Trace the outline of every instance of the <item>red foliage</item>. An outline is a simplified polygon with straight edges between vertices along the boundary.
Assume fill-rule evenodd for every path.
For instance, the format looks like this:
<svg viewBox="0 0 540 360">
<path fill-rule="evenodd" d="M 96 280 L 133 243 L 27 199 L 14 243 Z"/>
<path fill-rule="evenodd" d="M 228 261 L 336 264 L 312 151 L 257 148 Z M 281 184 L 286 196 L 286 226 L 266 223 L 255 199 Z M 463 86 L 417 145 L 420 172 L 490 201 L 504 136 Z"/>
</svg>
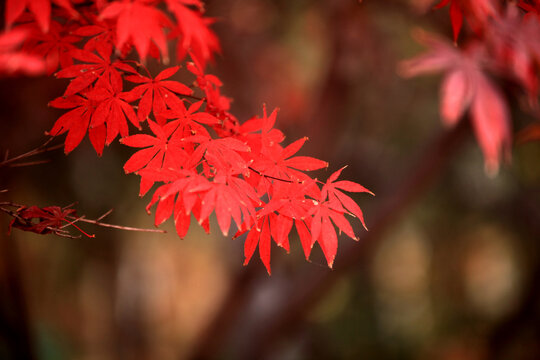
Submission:
<svg viewBox="0 0 540 360">
<path fill-rule="evenodd" d="M 77 229 L 86 236 L 91 237 L 95 237 L 95 235 L 89 235 L 80 228 L 72 221 L 67 218 L 71 217 L 75 220 L 77 211 L 69 206 L 62 208 L 58 206 L 51 206 L 40 208 L 36 206 L 17 206 L 15 210 L 11 211 L 2 207 L 2 211 L 9 213 L 13 218 L 9 225 L 9 233 L 13 227 L 26 231 L 42 234 L 54 233 L 59 236 L 73 238 L 77 238 L 64 229 L 67 225 L 71 225 Z"/>
<path fill-rule="evenodd" d="M 72 79 L 63 95 L 50 102 L 50 106 L 69 110 L 57 120 L 49 134 L 56 136 L 66 133 L 65 153 L 73 151 L 87 134 L 98 155 L 119 136 L 124 145 L 138 149 L 123 166 L 126 173 L 136 173 L 141 177 L 140 196 L 157 184 L 148 208 L 156 205 L 155 224 L 159 225 L 172 215 L 179 236 L 184 238 L 189 228 L 192 215 L 209 232 L 209 215 L 215 213 L 221 232 L 227 236 L 233 221 L 238 229 L 237 236 L 246 232 L 245 255 L 247 264 L 258 246 L 261 258 L 269 273 L 271 240 L 288 251 L 290 231 L 295 227 L 307 259 L 314 243 L 319 243 L 331 267 L 337 250 L 337 229 L 353 239 L 357 238 L 346 216 L 356 217 L 365 228 L 362 210 L 345 192 L 370 192 L 359 184 L 344 180 L 337 181 L 342 169 L 331 175 L 327 182 L 321 182 L 307 173 L 329 166 L 326 162 L 312 157 L 296 155 L 308 138 L 301 138 L 288 145 L 283 144 L 284 134 L 275 127 L 277 111 L 241 122 L 230 112 L 230 99 L 223 95 L 219 78 L 205 71 L 206 65 L 220 49 L 218 39 L 210 28 L 214 20 L 205 16 L 201 0 L 94 0 L 7 0 L 5 12 L 7 31 L 0 35 L 0 73 L 55 74 L 57 78 Z M 503 1 L 488 0 L 441 0 L 434 6 L 437 10 L 449 5 L 454 44 L 419 31 L 417 39 L 428 48 L 426 53 L 403 63 L 401 69 L 405 77 L 434 72 L 445 72 L 441 87 L 440 113 L 444 123 L 453 127 L 467 112 L 483 153 L 487 173 L 496 174 L 502 157 L 509 160 L 512 138 L 509 111 L 506 99 L 499 87 L 501 81 L 512 82 L 522 88 L 532 108 L 537 108 L 538 82 L 537 72 L 540 65 L 540 3 L 535 0 Z M 148 55 L 165 64 L 169 63 L 168 40 L 176 40 L 176 65 L 165 68 L 157 74 L 151 74 L 144 65 Z M 538 139 L 538 125 L 534 124 L 519 132 L 518 142 Z M 62 218 L 52 210 L 40 215 L 33 209 L 27 216 L 53 222 Z M 192 77 L 192 84 L 184 84 L 174 79 L 185 59 L 186 76 Z"/>
<path fill-rule="evenodd" d="M 504 98 L 494 84 L 484 73 L 481 66 L 487 62 L 487 55 L 485 49 L 479 44 L 474 44 L 463 52 L 439 39 L 423 33 L 419 35 L 419 40 L 430 47 L 430 52 L 407 62 L 403 63 L 403 74 L 409 76 L 442 70 L 447 72 L 441 86 L 441 101 L 440 110 L 443 120 L 447 125 L 452 126 L 461 118 L 465 110 L 470 107 L 470 113 L 476 135 L 484 153 L 487 172 L 494 173 L 498 172 L 499 160 L 503 152 L 508 154 L 511 138 L 507 105 Z"/>
<path fill-rule="evenodd" d="M 334 226 L 353 239 L 357 238 L 346 216 L 356 217 L 364 224 L 362 212 L 356 203 L 341 191 L 370 192 L 356 183 L 336 180 L 342 170 L 335 172 L 325 184 L 306 173 L 328 167 L 328 163 L 312 157 L 296 155 L 308 138 L 302 138 L 286 146 L 283 133 L 275 128 L 277 110 L 241 123 L 229 111 L 230 100 L 220 93 L 221 80 L 205 71 L 205 65 L 221 47 L 210 27 L 214 19 L 205 17 L 200 0 L 147 0 L 97 1 L 57 0 L 19 1 L 8 0 L 5 22 L 14 29 L 1 37 L 14 45 L 5 47 L 5 55 L 14 57 L 10 71 L 37 72 L 45 69 L 45 64 L 16 58 L 18 48 L 45 58 L 48 72 L 58 71 L 55 77 L 72 79 L 63 95 L 50 102 L 51 107 L 69 110 L 51 127 L 50 135 L 57 136 L 66 133 L 65 153 L 73 151 L 87 134 L 98 155 L 119 136 L 121 144 L 138 149 L 123 166 L 126 173 L 137 173 L 141 178 L 141 197 L 157 184 L 148 208 L 156 204 L 155 221 L 156 227 L 172 216 L 179 236 L 185 237 L 191 222 L 191 214 L 209 232 L 209 215 L 215 213 L 220 230 L 227 236 L 234 221 L 238 234 L 247 233 L 245 245 L 246 265 L 258 245 L 261 258 L 269 273 L 271 240 L 288 251 L 290 230 L 296 227 L 307 258 L 315 242 L 319 243 L 331 267 L 337 250 L 337 236 Z M 194 82 L 189 86 L 173 79 L 181 68 L 180 64 L 163 69 L 158 75 L 152 75 L 143 64 L 148 55 L 166 64 L 169 60 L 167 39 L 177 39 L 176 62 L 190 56 L 187 69 Z M 37 223 L 24 229 L 41 233 L 50 227 L 58 227 L 67 215 L 54 209 L 31 208 L 20 214 L 21 219 L 40 219 Z M 133 61 L 132 49 L 136 50 L 141 62 Z M 128 123 L 134 125 L 131 136 Z M 15 220 L 13 226 L 24 227 Z"/>
<path fill-rule="evenodd" d="M 4 33 L 0 35 L 0 74 L 4 74 L 25 73 L 31 75 L 35 75 L 43 73 L 45 69 L 45 64 L 41 58 L 23 51 L 20 48 L 22 44 L 28 37 L 28 32 L 24 29 L 16 29 Z"/>
<path fill-rule="evenodd" d="M 440 114 L 446 125 L 453 126 L 468 109 L 476 137 L 484 154 L 486 171 L 490 174 L 497 174 L 501 158 L 509 160 L 512 139 L 510 118 L 506 99 L 496 82 L 490 77 L 494 75 L 503 80 L 516 82 L 524 89 L 532 108 L 537 107 L 538 83 L 537 70 L 540 63 L 540 19 L 538 15 L 539 2 L 535 1 L 519 1 L 517 5 L 510 1 L 503 3 L 492 0 L 443 0 L 435 8 L 440 8 L 450 3 L 450 15 L 455 43 L 460 32 L 465 18 L 471 29 L 470 35 L 460 42 L 462 46 L 453 46 L 434 35 L 418 32 L 417 40 L 429 48 L 426 53 L 401 64 L 401 73 L 406 76 L 415 76 L 419 74 L 443 71 L 446 73 L 441 86 Z"/>
</svg>

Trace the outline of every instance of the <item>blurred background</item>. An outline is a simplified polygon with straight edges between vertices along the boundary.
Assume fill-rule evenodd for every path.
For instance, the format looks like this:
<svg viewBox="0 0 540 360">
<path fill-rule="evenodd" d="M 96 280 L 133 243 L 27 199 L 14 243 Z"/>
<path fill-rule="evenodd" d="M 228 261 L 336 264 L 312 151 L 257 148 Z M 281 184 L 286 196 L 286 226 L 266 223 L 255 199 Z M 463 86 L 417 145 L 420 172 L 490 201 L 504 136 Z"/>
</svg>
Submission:
<svg viewBox="0 0 540 360">
<path fill-rule="evenodd" d="M 277 126 L 287 134 L 287 143 L 307 134 L 310 138 L 303 152 L 331 162 L 328 171 L 319 173 L 322 179 L 347 164 L 343 177 L 362 184 L 377 195 L 355 197 L 364 212 L 369 232 L 356 227 L 360 242 L 342 238 L 333 269 L 328 269 L 317 245 L 308 263 L 298 242 L 292 238 L 290 255 L 273 246 L 271 278 L 257 257 L 243 268 L 243 239 L 223 238 L 214 223 L 208 236 L 195 223 L 184 241 L 177 238 L 171 220 L 164 225 L 167 234 L 151 234 L 83 226 L 97 238 L 69 239 L 14 230 L 9 237 L 6 233 L 10 217 L 0 215 L 0 252 L 0 358 L 71 359 L 456 359 L 540 359 L 540 143 L 531 143 L 514 147 L 512 160 L 493 179 L 485 175 L 481 153 L 466 122 L 454 129 L 444 129 L 438 115 L 439 76 L 402 80 L 396 73 L 397 63 L 423 50 L 411 39 L 411 30 L 418 27 L 451 37 L 448 9 L 431 13 L 429 0 L 331 0 L 216 0 L 206 1 L 208 14 L 217 18 L 214 28 L 221 40 L 222 53 L 210 70 L 224 80 L 224 93 L 234 99 L 232 111 L 241 121 L 262 112 L 262 104 L 280 108 Z M 115 142 L 98 159 L 87 140 L 67 157 L 60 150 L 46 154 L 48 164 L 0 170 L 0 200 L 37 206 L 66 205 L 76 202 L 79 215 L 95 218 L 114 208 L 104 222 L 152 229 L 154 219 L 143 210 L 150 198 L 138 198 L 138 177 L 125 175 L 121 168 L 132 152 Z M 45 105 L 63 92 L 67 83 L 48 78 L 0 79 L 0 148 L 16 155 L 39 146 L 61 112 Z M 518 96 L 508 89 L 515 131 L 531 120 Z"/>
</svg>

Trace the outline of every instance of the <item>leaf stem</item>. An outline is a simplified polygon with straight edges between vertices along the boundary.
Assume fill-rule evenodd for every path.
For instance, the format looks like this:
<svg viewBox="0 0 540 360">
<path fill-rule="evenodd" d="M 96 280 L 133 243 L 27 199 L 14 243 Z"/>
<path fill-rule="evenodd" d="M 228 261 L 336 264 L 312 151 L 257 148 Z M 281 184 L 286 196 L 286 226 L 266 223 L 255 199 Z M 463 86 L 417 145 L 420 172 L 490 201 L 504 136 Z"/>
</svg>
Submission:
<svg viewBox="0 0 540 360">
<path fill-rule="evenodd" d="M 295 181 L 284 179 L 283 179 L 269 175 L 264 174 L 250 166 L 248 166 L 249 169 L 256 173 L 260 176 L 275 180 L 284 182 L 289 183 L 295 183 Z"/>
<path fill-rule="evenodd" d="M 10 158 L 8 156 L 10 151 L 6 151 L 4 158 L 4 160 L 0 163 L 0 167 L 7 166 L 15 167 L 18 166 L 26 166 L 38 164 L 43 163 L 48 161 L 46 160 L 41 160 L 29 162 L 20 163 L 16 164 L 16 162 L 39 154 L 59 149 L 64 145 L 58 144 L 50 147 L 46 147 L 54 140 L 54 136 L 49 138 L 43 144 L 34 149 L 20 155 Z"/>
<path fill-rule="evenodd" d="M 141 228 L 125 226 L 117 225 L 106 223 L 96 220 L 92 220 L 81 217 L 78 218 L 69 216 L 71 217 L 68 217 L 74 220 L 92 224 L 103 227 L 111 228 L 128 231 L 148 232 L 159 233 L 166 233 L 166 231 L 161 229 L 155 229 Z"/>
</svg>

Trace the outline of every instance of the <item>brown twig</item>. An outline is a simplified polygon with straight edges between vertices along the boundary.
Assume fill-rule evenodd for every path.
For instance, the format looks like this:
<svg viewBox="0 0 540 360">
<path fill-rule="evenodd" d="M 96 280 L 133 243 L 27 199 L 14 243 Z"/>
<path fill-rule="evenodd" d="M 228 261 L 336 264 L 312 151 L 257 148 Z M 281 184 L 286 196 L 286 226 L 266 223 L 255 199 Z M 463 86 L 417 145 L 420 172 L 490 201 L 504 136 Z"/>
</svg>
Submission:
<svg viewBox="0 0 540 360">
<path fill-rule="evenodd" d="M 46 159 L 44 160 L 39 160 L 27 162 L 21 163 L 11 164 L 10 167 L 24 167 L 29 166 L 38 165 L 50 162 L 50 160 Z"/>
<path fill-rule="evenodd" d="M 73 235 L 68 232 L 61 227 L 57 228 L 57 227 L 48 226 L 43 229 L 47 231 L 43 233 L 52 233 L 58 236 L 63 237 L 74 239 L 82 238 L 80 235 Z M 3 206 L 0 206 L 0 211 L 5 213 L 17 220 L 19 224 L 25 224 L 30 228 L 33 224 L 29 220 L 19 216 L 18 212 L 10 209 Z M 22 205 L 15 204 L 3 202 L 0 205 L 2 205 L 6 205 L 19 208 L 19 209 L 24 208 Z M 71 224 L 66 224 L 69 225 Z"/>
<path fill-rule="evenodd" d="M 250 166 L 248 168 L 259 175 L 259 176 L 271 179 L 288 183 L 294 183 L 294 181 L 286 179 L 279 178 L 269 175 L 264 174 Z"/>
<path fill-rule="evenodd" d="M 50 137 L 47 141 L 38 147 L 27 152 L 11 158 L 9 158 L 9 151 L 6 151 L 4 158 L 4 160 L 0 163 L 0 167 L 9 166 L 13 167 L 20 166 L 26 166 L 40 164 L 48 161 L 46 160 L 40 160 L 28 162 L 20 163 L 16 163 L 19 161 L 47 152 L 56 150 L 62 147 L 64 145 L 59 144 L 48 147 L 48 145 L 52 142 L 54 138 Z"/>
<path fill-rule="evenodd" d="M 73 221 L 71 222 L 76 222 L 78 221 L 92 224 L 103 227 L 118 229 L 128 231 L 147 232 L 162 233 L 166 233 L 166 231 L 161 229 L 156 229 L 140 228 L 124 226 L 117 225 L 105 223 L 101 222 L 97 220 L 93 220 L 87 219 L 83 217 L 73 217 L 69 216 L 66 218 L 68 218 Z"/>
<path fill-rule="evenodd" d="M 202 98 L 197 96 L 191 95 L 180 95 L 187 98 L 191 98 L 195 100 L 202 101 L 206 101 L 206 97 Z"/>
<path fill-rule="evenodd" d="M 80 238 L 80 236 L 75 236 L 63 229 L 69 226 L 76 226 L 75 223 L 80 222 L 88 223 L 103 227 L 129 231 L 161 233 L 166 233 L 166 230 L 141 228 L 117 225 L 101 222 L 101 220 L 110 214 L 113 210 L 111 209 L 95 220 L 87 219 L 83 216 L 77 217 L 68 215 L 63 218 L 67 223 L 57 227 L 51 226 L 44 227 L 45 233 L 52 233 L 61 237 L 76 238 Z M 32 228 L 35 224 L 32 223 L 32 219 L 28 219 L 21 216 L 20 212 L 28 207 L 23 205 L 4 201 L 6 202 L 0 202 L 0 210 L 15 219 L 19 224 L 24 225 L 29 228 Z M 64 210 L 71 208 L 75 203 L 62 208 Z M 79 230 L 89 237 L 94 237 L 85 233 L 80 228 Z M 25 230 L 24 227 L 21 229 Z"/>
<path fill-rule="evenodd" d="M 102 220 L 113 212 L 113 209 L 108 210 L 106 213 L 105 213 L 96 219 L 96 221 L 100 221 Z"/>
</svg>

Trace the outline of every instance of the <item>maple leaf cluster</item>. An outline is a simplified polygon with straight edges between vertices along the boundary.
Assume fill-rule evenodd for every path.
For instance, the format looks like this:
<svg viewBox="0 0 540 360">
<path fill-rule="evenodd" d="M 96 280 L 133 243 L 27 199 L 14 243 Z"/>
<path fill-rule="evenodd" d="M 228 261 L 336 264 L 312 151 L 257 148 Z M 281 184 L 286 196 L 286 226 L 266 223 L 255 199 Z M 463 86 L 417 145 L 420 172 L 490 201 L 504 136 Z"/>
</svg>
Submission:
<svg viewBox="0 0 540 360">
<path fill-rule="evenodd" d="M 39 234 L 47 234 L 52 233 L 58 236 L 72 238 L 76 238 L 81 237 L 72 235 L 65 228 L 69 225 L 74 227 L 87 237 L 92 238 L 96 236 L 87 233 L 74 223 L 82 218 L 77 218 L 76 210 L 69 205 L 65 207 L 53 206 L 49 206 L 41 208 L 37 206 L 31 206 L 29 207 L 6 202 L 1 202 L 0 211 L 8 214 L 13 218 L 9 225 L 8 234 L 14 228 L 32 232 Z M 98 223 L 96 220 L 90 222 Z"/>
<path fill-rule="evenodd" d="M 188 231 L 192 216 L 209 233 L 209 217 L 214 212 L 221 232 L 227 236 L 234 222 L 238 237 L 245 232 L 245 264 L 249 262 L 257 247 L 263 263 L 270 274 L 270 250 L 272 241 L 289 251 L 289 234 L 295 227 L 307 259 L 315 242 L 320 245 L 330 267 L 333 263 L 338 247 L 336 229 L 357 240 L 349 219 L 355 217 L 365 226 L 361 209 L 345 192 L 371 192 L 357 183 L 338 179 L 343 169 L 335 171 L 325 183 L 309 176 L 308 172 L 329 167 L 327 162 L 312 157 L 297 155 L 307 138 L 284 145 L 285 135 L 275 127 L 277 110 L 241 122 L 230 111 L 230 99 L 222 95 L 220 78 L 205 72 L 206 65 L 220 49 L 218 39 L 210 27 L 214 20 L 205 16 L 201 0 L 124 0 L 120 1 L 38 0 L 6 0 L 6 30 L 0 39 L 0 56 L 11 56 L 10 71 L 54 73 L 57 78 L 70 80 L 64 93 L 49 103 L 51 107 L 65 110 L 49 132 L 53 136 L 65 135 L 65 154 L 72 152 L 87 135 L 98 156 L 103 153 L 105 146 L 118 139 L 123 144 L 136 150 L 124 165 L 125 172 L 140 175 L 140 196 L 155 188 L 148 209 L 155 205 L 155 226 L 172 217 L 178 234 L 182 239 Z M 65 215 L 36 208 L 28 211 L 28 216 L 41 219 L 40 224 L 52 221 L 56 227 Z M 145 65 L 149 57 L 167 66 L 157 74 L 152 74 Z M 170 41 L 176 41 L 176 65 L 169 66 L 170 58 L 168 47 Z M 188 85 L 174 79 L 180 70 L 193 80 Z M 36 63 L 22 58 L 38 59 Z"/>
<path fill-rule="evenodd" d="M 10 223 L 9 228 L 13 227 L 22 229 L 22 230 L 34 232 L 39 234 L 56 233 L 61 232 L 61 228 L 68 215 L 75 215 L 75 210 L 71 208 L 61 208 L 57 206 L 52 206 L 41 208 L 36 206 L 26 207 L 22 206 L 13 211 L 13 219 Z"/>
<path fill-rule="evenodd" d="M 401 64 L 401 73 L 406 76 L 414 76 L 426 73 L 445 72 L 441 87 L 440 113 L 444 123 L 449 126 L 455 125 L 468 110 L 477 139 L 484 155 L 486 172 L 490 174 L 497 174 L 501 159 L 510 159 L 510 150 L 512 142 L 512 134 L 509 110 L 506 99 L 493 76 L 500 81 L 513 82 L 522 88 L 532 110 L 537 109 L 538 85 L 538 71 L 540 63 L 540 1 L 536 0 L 527 1 L 463 0 L 442 0 L 434 8 L 439 9 L 449 4 L 449 11 L 453 33 L 454 45 L 435 35 L 420 31 L 416 32 L 417 40 L 429 49 L 426 53 Z M 519 138 L 530 140 L 540 138 L 536 136 L 538 124 L 534 122 Z M 468 25 L 466 36 L 462 37 L 464 24 Z"/>
</svg>

